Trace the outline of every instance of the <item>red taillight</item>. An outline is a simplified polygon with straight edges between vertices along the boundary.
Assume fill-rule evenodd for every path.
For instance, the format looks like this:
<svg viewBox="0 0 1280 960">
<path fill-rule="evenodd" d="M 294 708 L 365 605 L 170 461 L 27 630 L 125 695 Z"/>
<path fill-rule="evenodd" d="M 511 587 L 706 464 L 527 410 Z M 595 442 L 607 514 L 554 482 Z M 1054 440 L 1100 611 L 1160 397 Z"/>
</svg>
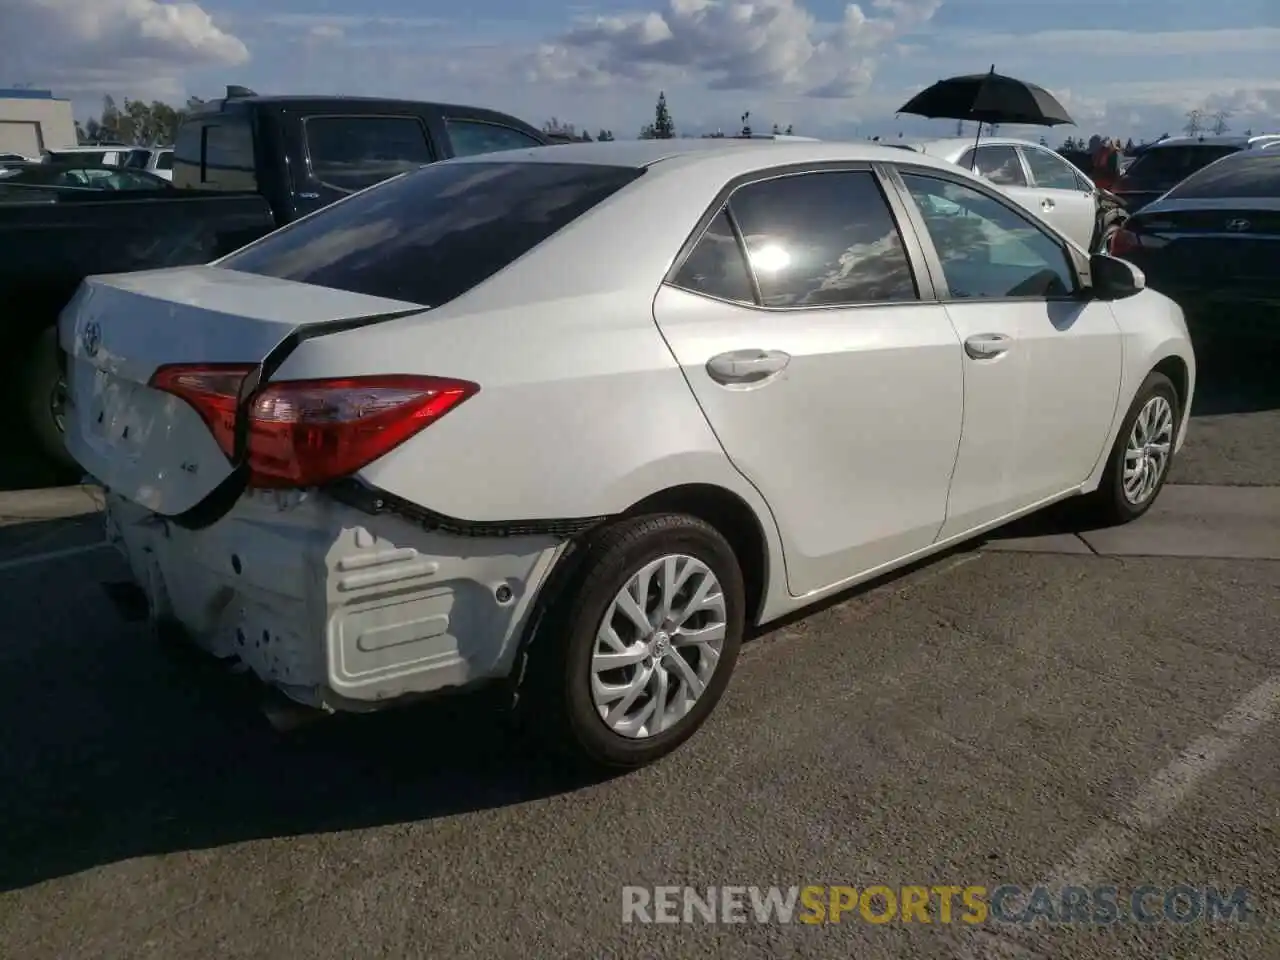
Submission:
<svg viewBox="0 0 1280 960">
<path fill-rule="evenodd" d="M 1121 256 L 1141 248 L 1141 240 L 1138 234 L 1126 227 L 1117 231 L 1111 236 L 1108 247 L 1108 253 L 1114 256 Z"/>
<path fill-rule="evenodd" d="M 313 486 L 345 477 L 381 457 L 459 405 L 480 389 L 475 383 L 432 377 L 402 376 L 274 382 L 253 398 L 250 413 L 248 450 L 252 485 L 275 487 Z"/>
<path fill-rule="evenodd" d="M 384 455 L 478 392 L 479 386 L 471 382 L 426 376 L 391 375 L 352 378 L 275 382 L 261 389 L 250 401 L 247 446 L 251 486 L 279 488 L 317 486 L 349 475 Z M 254 368 L 162 367 L 151 384 L 186 399 L 210 426 L 220 447 L 230 456 L 234 450 L 235 407 L 243 377 Z"/>
<path fill-rule="evenodd" d="M 224 453 L 229 457 L 234 454 L 234 435 L 237 399 L 244 380 L 254 369 L 254 365 L 226 364 L 203 365 L 170 365 L 159 368 L 151 378 L 150 386 L 183 399 L 200 415 Z"/>
</svg>

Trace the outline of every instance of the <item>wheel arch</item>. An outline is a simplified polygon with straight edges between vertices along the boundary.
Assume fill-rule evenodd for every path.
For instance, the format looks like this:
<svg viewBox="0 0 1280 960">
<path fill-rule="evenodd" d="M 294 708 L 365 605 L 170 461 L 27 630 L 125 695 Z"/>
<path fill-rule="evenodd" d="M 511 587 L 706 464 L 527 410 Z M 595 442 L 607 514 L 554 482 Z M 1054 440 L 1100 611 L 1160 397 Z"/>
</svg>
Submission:
<svg viewBox="0 0 1280 960">
<path fill-rule="evenodd" d="M 728 542 L 736 557 L 743 577 L 748 621 L 754 623 L 758 621 L 764 610 L 769 587 L 770 563 L 769 543 L 764 525 L 754 509 L 738 494 L 718 485 L 706 483 L 685 483 L 662 490 L 637 501 L 620 515 L 625 518 L 654 513 L 682 513 L 697 517 L 714 527 Z"/>
</svg>

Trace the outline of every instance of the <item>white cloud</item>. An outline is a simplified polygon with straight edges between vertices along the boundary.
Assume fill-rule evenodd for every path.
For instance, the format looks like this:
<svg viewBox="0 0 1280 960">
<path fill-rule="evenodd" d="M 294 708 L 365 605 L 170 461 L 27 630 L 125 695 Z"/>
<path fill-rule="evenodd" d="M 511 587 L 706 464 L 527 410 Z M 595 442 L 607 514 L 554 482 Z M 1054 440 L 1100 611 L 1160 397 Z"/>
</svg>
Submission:
<svg viewBox="0 0 1280 960">
<path fill-rule="evenodd" d="M 1051 30 L 1021 34 L 979 33 L 957 36 L 954 41 L 964 49 L 988 51 L 994 57 L 1014 51 L 1020 56 L 1049 53 L 1082 55 L 1092 57 L 1175 55 L 1209 56 L 1248 53 L 1271 53 L 1280 47 L 1280 27 L 1257 27 L 1259 28 L 1141 32 L 1104 29 Z"/>
<path fill-rule="evenodd" d="M 875 52 L 896 37 L 930 19 L 942 0 L 872 0 L 873 16 L 856 3 L 849 4 L 840 23 L 822 22 L 796 0 L 669 0 L 665 9 L 596 18 L 582 22 L 553 42 L 540 47 L 532 62 L 532 76 L 555 83 L 601 83 L 608 79 L 633 80 L 667 76 L 697 78 L 710 89 L 809 93 L 816 97 L 851 97 L 867 89 L 875 72 Z"/>
<path fill-rule="evenodd" d="M 249 52 L 242 40 L 218 27 L 203 8 L 195 3 L 161 3 L 156 0 L 3 0 L 4 29 L 0 33 L 0 60 L 8 74 L 23 81 L 54 86 L 59 92 L 103 94 L 110 91 L 160 97 L 182 94 L 182 74 L 189 68 L 207 66 L 237 66 L 248 62 Z"/>
</svg>

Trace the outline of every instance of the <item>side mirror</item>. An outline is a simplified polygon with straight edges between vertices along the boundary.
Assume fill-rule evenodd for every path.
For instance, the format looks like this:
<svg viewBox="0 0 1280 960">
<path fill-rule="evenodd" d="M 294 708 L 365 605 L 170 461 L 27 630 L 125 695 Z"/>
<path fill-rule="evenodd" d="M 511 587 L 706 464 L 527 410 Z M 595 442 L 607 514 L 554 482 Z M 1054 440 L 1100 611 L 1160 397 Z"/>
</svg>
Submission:
<svg viewBox="0 0 1280 960">
<path fill-rule="evenodd" d="M 1140 269 L 1127 261 L 1102 253 L 1095 253 L 1090 258 L 1091 288 L 1096 299 L 1112 301 L 1134 296 L 1146 288 L 1145 276 Z"/>
</svg>

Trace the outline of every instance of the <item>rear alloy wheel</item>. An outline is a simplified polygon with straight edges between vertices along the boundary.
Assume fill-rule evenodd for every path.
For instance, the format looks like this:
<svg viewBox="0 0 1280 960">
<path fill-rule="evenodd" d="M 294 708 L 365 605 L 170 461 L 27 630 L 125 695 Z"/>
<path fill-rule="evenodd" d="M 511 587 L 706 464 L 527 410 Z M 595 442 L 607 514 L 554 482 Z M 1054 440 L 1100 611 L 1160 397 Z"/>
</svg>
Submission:
<svg viewBox="0 0 1280 960">
<path fill-rule="evenodd" d="M 1161 373 L 1150 373 L 1136 395 L 1115 442 L 1105 474 L 1092 500 L 1099 520 L 1111 526 L 1126 523 L 1144 514 L 1155 501 L 1167 478 L 1171 464 L 1180 420 L 1178 397 L 1171 381 Z"/>
<path fill-rule="evenodd" d="M 21 369 L 20 386 L 27 428 L 39 451 L 52 466 L 67 470 L 75 469 L 77 465 L 66 449 L 64 436 L 67 389 L 65 375 L 59 362 L 59 351 L 56 328 L 50 328 L 35 341 Z"/>
<path fill-rule="evenodd" d="M 713 527 L 694 517 L 668 514 L 635 518 L 618 523 L 588 543 L 577 568 L 580 572 L 532 643 L 521 702 L 528 724 L 553 735 L 557 746 L 594 766 L 634 769 L 674 751 L 700 727 L 722 696 L 737 658 L 744 626 L 744 591 L 741 573 L 731 547 Z"/>
</svg>

